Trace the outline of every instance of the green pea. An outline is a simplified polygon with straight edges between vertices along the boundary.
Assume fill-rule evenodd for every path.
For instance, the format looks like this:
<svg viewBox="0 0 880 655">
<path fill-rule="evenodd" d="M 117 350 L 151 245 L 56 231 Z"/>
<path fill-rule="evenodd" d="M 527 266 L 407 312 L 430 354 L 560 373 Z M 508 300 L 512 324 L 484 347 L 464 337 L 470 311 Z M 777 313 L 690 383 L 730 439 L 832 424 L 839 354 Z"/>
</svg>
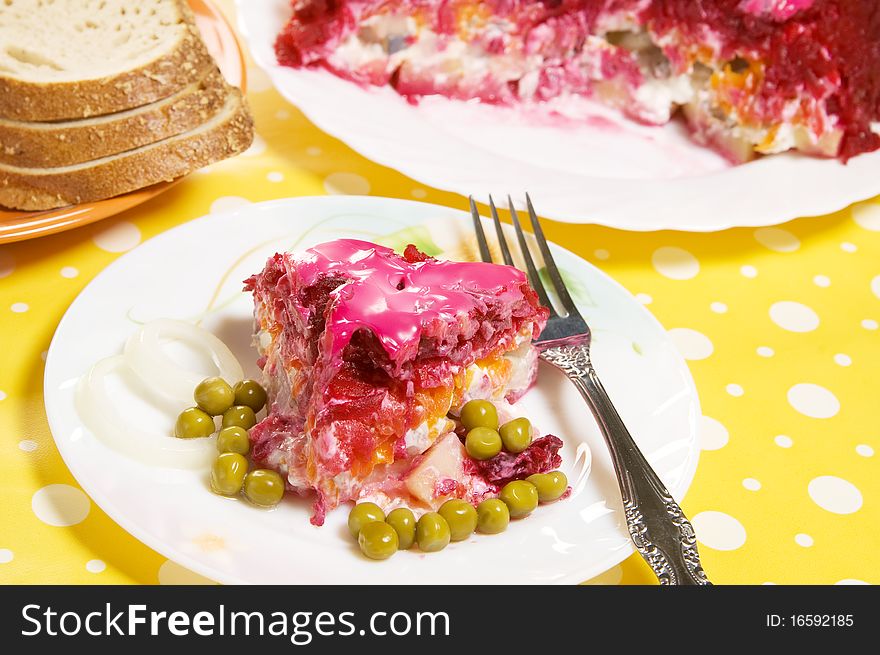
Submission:
<svg viewBox="0 0 880 655">
<path fill-rule="evenodd" d="M 416 528 L 416 540 L 420 549 L 424 552 L 436 552 L 442 550 L 449 544 L 451 537 L 450 527 L 445 519 L 438 512 L 428 512 L 418 520 Z"/>
<path fill-rule="evenodd" d="M 499 424 L 497 411 L 494 405 L 490 401 L 475 399 L 467 402 L 462 408 L 460 415 L 461 421 L 466 430 L 470 430 L 477 427 L 485 427 L 493 430 L 497 430 Z"/>
<path fill-rule="evenodd" d="M 554 501 L 561 497 L 568 487 L 567 477 L 560 471 L 553 471 L 549 473 L 539 474 L 535 474 L 528 476 L 527 481 L 532 483 L 536 487 L 539 500 L 544 503 Z"/>
<path fill-rule="evenodd" d="M 255 413 L 260 411 L 266 405 L 267 394 L 264 388 L 257 382 L 253 380 L 242 380 L 234 385 L 233 389 L 235 405 L 241 405 L 250 407 Z"/>
<path fill-rule="evenodd" d="M 351 511 L 348 518 L 348 527 L 353 537 L 357 538 L 362 527 L 368 523 L 376 521 L 385 521 L 385 516 L 383 511 L 377 504 L 370 502 L 364 502 L 356 505 Z"/>
<path fill-rule="evenodd" d="M 476 528 L 478 519 L 476 510 L 471 504 L 464 500 L 458 499 L 451 499 L 443 503 L 438 512 L 446 521 L 449 526 L 451 541 L 455 542 L 465 540 L 473 533 Z"/>
<path fill-rule="evenodd" d="M 234 496 L 241 490 L 248 468 L 248 461 L 243 455 L 236 453 L 223 453 L 218 456 L 213 465 L 211 473 L 211 485 L 214 492 L 227 496 Z"/>
<path fill-rule="evenodd" d="M 256 424 L 256 419 L 254 411 L 250 407 L 243 405 L 235 405 L 227 409 L 223 414 L 222 423 L 222 427 L 227 427 L 236 426 L 248 430 Z"/>
<path fill-rule="evenodd" d="M 394 510 L 389 513 L 386 518 L 386 523 L 394 529 L 398 537 L 398 548 L 401 550 L 406 550 L 410 548 L 415 541 L 416 529 L 416 520 L 414 514 L 410 509 L 402 507 Z"/>
<path fill-rule="evenodd" d="M 528 515 L 538 506 L 538 493 L 535 485 L 530 482 L 523 480 L 516 480 L 508 483 L 503 487 L 500 494 L 500 498 L 507 506 L 509 510 L 511 518 L 520 518 Z"/>
<path fill-rule="evenodd" d="M 232 387 L 224 380 L 219 377 L 208 377 L 197 385 L 194 392 L 194 399 L 197 406 L 205 412 L 213 416 L 221 415 L 233 405 L 234 395 Z"/>
<path fill-rule="evenodd" d="M 213 418 L 208 414 L 195 406 L 184 410 L 177 418 L 174 430 L 175 437 L 187 439 L 192 438 L 202 438 L 210 436 L 215 430 L 215 426 Z"/>
<path fill-rule="evenodd" d="M 497 498 L 493 498 L 482 501 L 477 507 L 477 528 L 479 532 L 486 534 L 497 534 L 505 531 L 508 526 L 510 518 L 509 510 L 506 504 L 501 500 Z"/>
<path fill-rule="evenodd" d="M 220 453 L 233 452 L 245 455 L 249 452 L 250 444 L 247 431 L 240 427 L 236 426 L 230 426 L 221 429 L 218 434 L 217 441 L 217 448 Z"/>
<path fill-rule="evenodd" d="M 498 455 L 502 448 L 502 440 L 498 432 L 492 429 L 484 427 L 475 427 L 468 432 L 465 441 L 466 450 L 471 457 L 478 460 L 486 460 Z"/>
<path fill-rule="evenodd" d="M 510 421 L 501 426 L 499 433 L 505 449 L 509 452 L 514 453 L 519 453 L 527 449 L 531 442 L 531 424 L 527 418 L 522 417 Z"/>
<path fill-rule="evenodd" d="M 284 495 L 285 485 L 282 476 L 274 470 L 258 469 L 247 474 L 244 481 L 244 489 L 245 497 L 255 505 L 266 508 L 274 507 L 280 502 Z"/>
<path fill-rule="evenodd" d="M 384 522 L 376 521 L 367 524 L 362 527 L 358 536 L 358 543 L 361 551 L 366 557 L 376 560 L 384 560 L 390 557 L 399 549 L 399 535 L 393 527 Z"/>
</svg>

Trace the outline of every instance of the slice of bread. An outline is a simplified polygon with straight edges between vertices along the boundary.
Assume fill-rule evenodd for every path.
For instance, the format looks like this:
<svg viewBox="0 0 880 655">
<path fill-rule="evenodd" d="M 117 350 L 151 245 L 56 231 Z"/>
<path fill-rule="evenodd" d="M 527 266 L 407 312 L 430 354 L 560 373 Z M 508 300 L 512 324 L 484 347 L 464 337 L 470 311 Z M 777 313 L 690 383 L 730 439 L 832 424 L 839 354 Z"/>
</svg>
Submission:
<svg viewBox="0 0 880 655">
<path fill-rule="evenodd" d="M 0 117 L 24 121 L 51 121 L 83 118 L 127 110 L 168 97 L 202 78 L 213 62 L 195 25 L 193 16 L 185 0 L 0 0 Z"/>
<path fill-rule="evenodd" d="M 194 129 L 159 141 L 117 154 L 75 165 L 50 168 L 19 167 L 0 163 L 0 205 L 23 210 L 45 210 L 72 204 L 101 200 L 184 175 L 204 166 L 244 151 L 253 141 L 253 124 L 250 114 L 239 90 L 229 86 L 226 102 L 218 113 Z"/>
<path fill-rule="evenodd" d="M 27 121 L 16 121 L 0 118 L 0 162 L 24 168 L 68 166 L 139 147 L 193 129 L 206 121 L 223 107 L 228 91 L 226 82 L 218 69 L 213 69 L 201 80 L 162 100 L 129 110 L 86 119 L 43 123 Z"/>
<path fill-rule="evenodd" d="M 206 121 L 223 107 L 228 93 L 227 84 L 219 70 L 213 69 L 200 81 L 165 99 L 134 109 L 93 118 L 58 122 L 23 122 L 0 118 L 0 162 L 19 167 L 60 167 L 88 161 L 135 148 L 193 129 Z"/>
</svg>

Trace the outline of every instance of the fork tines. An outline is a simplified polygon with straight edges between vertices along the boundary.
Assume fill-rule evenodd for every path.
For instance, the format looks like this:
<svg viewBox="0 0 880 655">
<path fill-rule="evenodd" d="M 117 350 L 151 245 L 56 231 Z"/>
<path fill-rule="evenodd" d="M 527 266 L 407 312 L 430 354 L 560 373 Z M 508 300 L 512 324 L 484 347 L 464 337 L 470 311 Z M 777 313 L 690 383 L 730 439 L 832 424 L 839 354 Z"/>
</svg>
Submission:
<svg viewBox="0 0 880 655">
<path fill-rule="evenodd" d="M 529 195 L 526 193 L 526 204 L 534 236 L 537 243 L 550 281 L 562 305 L 569 314 L 577 314 L 577 309 L 566 287 L 554 260 Z M 551 316 L 557 315 L 548 295 L 532 256 L 516 209 L 510 196 L 508 194 L 508 205 L 519 248 L 530 284 L 538 295 L 541 304 L 551 310 Z M 484 262 L 491 263 L 492 259 L 482 222 L 474 200 L 471 195 L 469 202 L 481 258 Z M 513 260 L 494 201 L 489 195 L 489 205 L 504 263 L 513 266 Z"/>
</svg>

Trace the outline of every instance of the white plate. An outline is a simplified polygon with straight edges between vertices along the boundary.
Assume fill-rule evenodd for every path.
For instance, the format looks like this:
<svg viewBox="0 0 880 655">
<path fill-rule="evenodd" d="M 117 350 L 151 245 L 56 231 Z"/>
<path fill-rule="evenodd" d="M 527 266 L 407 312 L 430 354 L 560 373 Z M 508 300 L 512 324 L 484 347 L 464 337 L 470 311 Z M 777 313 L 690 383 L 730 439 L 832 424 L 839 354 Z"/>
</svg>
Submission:
<svg viewBox="0 0 880 655">
<path fill-rule="evenodd" d="M 769 225 L 799 217 L 826 214 L 880 193 L 880 151 L 862 155 L 844 165 L 837 161 L 783 154 L 732 167 L 714 152 L 693 143 L 678 122 L 662 127 L 639 126 L 597 106 L 601 127 L 522 117 L 515 110 L 432 98 L 412 106 L 389 88 L 362 88 L 322 70 L 298 70 L 277 65 L 273 49 L 274 39 L 290 14 L 290 0 L 237 0 L 240 29 L 257 64 L 267 72 L 279 92 L 321 129 L 338 138 L 368 158 L 399 171 L 424 184 L 485 200 L 489 192 L 500 198 L 509 193 L 519 200 L 527 190 L 544 216 L 565 222 L 594 223 L 629 230 L 662 230 L 714 231 L 731 227 Z"/>
<path fill-rule="evenodd" d="M 539 428 L 563 438 L 563 469 L 574 483 L 574 494 L 565 501 L 543 507 L 499 536 L 476 536 L 436 554 L 402 553 L 383 563 L 364 560 L 346 530 L 347 507 L 330 513 L 322 529 L 309 525 L 310 500 L 289 497 L 274 511 L 263 511 L 209 492 L 206 472 L 152 468 L 126 458 L 97 440 L 81 422 L 72 400 L 75 382 L 97 360 L 120 352 L 126 338 L 138 328 L 136 323 L 162 317 L 197 320 L 227 343 L 251 375 L 256 375 L 255 352 L 251 346 L 252 300 L 241 291 L 241 281 L 262 268 L 268 256 L 279 250 L 303 248 L 344 235 L 380 241 L 396 247 L 410 242 L 459 257 L 470 255 L 473 241 L 469 216 L 453 209 L 387 198 L 331 196 L 266 202 L 194 220 L 147 241 L 100 273 L 75 300 L 59 325 L 47 357 L 44 397 L 50 426 L 61 455 L 80 484 L 98 505 L 125 529 L 158 552 L 203 575 L 225 583 L 576 583 L 602 572 L 633 552 L 621 519 L 620 499 L 607 451 L 582 399 L 562 375 L 542 363 L 538 383 L 519 403 Z M 619 285 L 570 252 L 554 246 L 558 264 L 572 282 L 574 296 L 593 327 L 595 364 L 629 428 L 675 497 L 683 497 L 697 465 L 699 403 L 689 370 L 659 323 Z M 119 394 L 118 408 L 145 428 L 170 431 L 173 417 L 145 411 L 135 399 Z"/>
</svg>

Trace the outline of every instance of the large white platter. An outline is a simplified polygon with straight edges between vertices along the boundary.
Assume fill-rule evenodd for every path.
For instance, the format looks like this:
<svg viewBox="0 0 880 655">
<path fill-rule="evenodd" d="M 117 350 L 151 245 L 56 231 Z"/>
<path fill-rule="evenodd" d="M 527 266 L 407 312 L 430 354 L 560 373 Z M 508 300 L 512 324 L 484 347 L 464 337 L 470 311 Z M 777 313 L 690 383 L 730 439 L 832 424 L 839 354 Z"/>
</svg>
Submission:
<svg viewBox="0 0 880 655">
<path fill-rule="evenodd" d="M 660 230 L 715 231 L 732 227 L 770 225 L 801 217 L 829 213 L 880 193 L 880 151 L 860 156 L 846 163 L 789 154 L 770 156 L 735 168 L 711 151 L 692 142 L 678 122 L 660 128 L 638 125 L 600 107 L 594 107 L 597 118 L 590 124 L 528 116 L 511 109 L 431 98 L 413 106 L 388 88 L 362 88 L 322 70 L 298 70 L 277 65 L 273 49 L 274 39 L 290 15 L 290 0 L 237 0 L 240 28 L 258 65 L 266 71 L 279 92 L 320 128 L 372 160 L 395 169 L 424 184 L 485 200 L 488 194 L 521 198 L 527 190 L 544 216 L 562 221 L 600 224 L 628 230 Z"/>
<path fill-rule="evenodd" d="M 276 251 L 302 248 L 346 235 L 400 247 L 410 242 L 455 258 L 473 257 L 470 217 L 458 211 L 428 204 L 373 197 L 319 197 L 273 201 L 202 217 L 151 239 L 113 263 L 85 288 L 61 321 L 47 356 L 44 397 L 50 426 L 61 455 L 82 487 L 103 510 L 134 536 L 176 562 L 214 580 L 229 583 L 576 583 L 600 573 L 633 552 L 622 519 L 619 494 L 605 445 L 583 401 L 564 376 L 542 363 L 538 384 L 520 401 L 521 409 L 542 429 L 564 439 L 563 467 L 575 489 L 570 499 L 543 507 L 497 536 L 476 536 L 433 555 L 405 551 L 384 562 L 370 562 L 361 556 L 345 528 L 348 507 L 330 513 L 324 528 L 309 525 L 310 502 L 292 497 L 270 512 L 210 493 L 207 472 L 150 467 L 121 455 L 94 436 L 82 422 L 73 404 L 76 381 L 98 360 L 118 353 L 140 322 L 162 317 L 198 321 L 228 344 L 251 376 L 257 374 L 251 341 L 252 303 L 240 284 Z M 631 431 L 673 494 L 681 499 L 697 466 L 699 402 L 689 370 L 662 327 L 629 293 L 594 267 L 555 245 L 554 254 L 595 334 L 594 355 L 598 371 Z M 171 434 L 174 414 L 152 411 L 117 384 L 113 406 L 142 429 Z"/>
</svg>

